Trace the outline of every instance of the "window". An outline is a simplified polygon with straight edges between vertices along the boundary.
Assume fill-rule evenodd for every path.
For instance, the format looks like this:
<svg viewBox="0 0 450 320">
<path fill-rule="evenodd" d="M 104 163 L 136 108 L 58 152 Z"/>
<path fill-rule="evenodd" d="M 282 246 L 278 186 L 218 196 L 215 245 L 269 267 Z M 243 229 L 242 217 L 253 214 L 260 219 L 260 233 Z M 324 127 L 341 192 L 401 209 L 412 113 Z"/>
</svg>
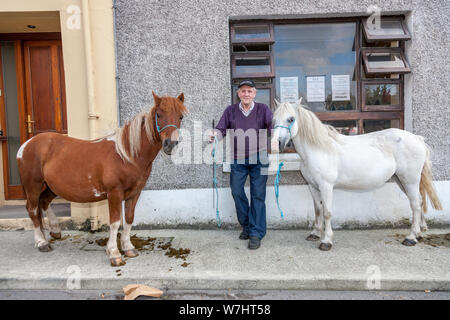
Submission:
<svg viewBox="0 0 450 320">
<path fill-rule="evenodd" d="M 403 111 L 403 92 L 401 83 L 397 80 L 374 80 L 370 81 L 362 81 L 362 111 L 385 111 L 394 110 Z"/>
<path fill-rule="evenodd" d="M 344 120 L 339 120 L 341 121 L 324 121 L 325 124 L 331 125 L 340 133 L 346 135 L 357 135 L 358 133 L 357 121 L 352 120 L 348 121 Z"/>
<path fill-rule="evenodd" d="M 235 25 L 233 26 L 231 39 L 233 43 L 273 43 L 273 31 L 270 24 L 265 23 L 263 24 L 257 24 Z"/>
<path fill-rule="evenodd" d="M 276 41 L 273 47 L 276 70 L 275 84 L 276 88 L 276 99 L 281 102 L 292 100 L 290 96 L 294 93 L 286 86 L 293 87 L 286 82 L 291 78 L 297 78 L 298 98 L 303 97 L 303 100 L 311 110 L 316 112 L 356 110 L 356 82 L 353 77 L 355 67 L 356 53 L 353 49 L 353 45 L 356 32 L 356 22 L 343 23 L 303 24 L 283 25 L 274 25 L 274 32 Z M 340 82 L 345 82 L 344 86 L 348 88 L 347 92 L 341 92 L 341 97 L 332 97 L 332 79 L 336 75 L 347 77 Z M 316 94 L 310 94 L 315 89 Z"/>
<path fill-rule="evenodd" d="M 242 78 L 249 78 L 256 82 L 257 90 L 256 101 L 265 103 L 274 109 L 274 99 L 281 101 L 295 101 L 302 97 L 304 103 L 325 123 L 332 125 L 341 133 L 349 135 L 366 133 L 391 127 L 403 128 L 404 106 L 404 74 L 410 72 L 409 64 L 405 57 L 405 42 L 411 38 L 402 16 L 381 17 L 380 29 L 368 25 L 366 17 L 331 19 L 283 20 L 230 23 L 231 54 L 233 103 L 238 102 L 236 91 L 237 85 Z"/>
<path fill-rule="evenodd" d="M 399 17 L 381 17 L 379 26 L 373 25 L 369 25 L 367 19 L 362 19 L 362 21 L 365 39 L 370 42 L 384 40 L 410 40 L 410 35 L 405 23 L 403 19 Z"/>
<path fill-rule="evenodd" d="M 372 132 L 386 129 L 391 128 L 400 128 L 400 120 L 398 119 L 392 119 L 390 120 L 364 120 L 363 124 L 365 133 L 369 133 Z"/>
<path fill-rule="evenodd" d="M 269 77 L 273 77 L 273 68 L 270 54 L 262 53 L 249 54 L 245 53 L 246 54 L 237 54 L 233 55 L 233 73 L 235 78 L 246 78 Z"/>
<path fill-rule="evenodd" d="M 410 69 L 405 57 L 400 49 L 378 49 L 372 48 L 370 49 L 364 49 L 362 52 L 365 69 L 367 74 L 386 73 L 396 74 L 403 73 L 409 73 Z"/>
</svg>

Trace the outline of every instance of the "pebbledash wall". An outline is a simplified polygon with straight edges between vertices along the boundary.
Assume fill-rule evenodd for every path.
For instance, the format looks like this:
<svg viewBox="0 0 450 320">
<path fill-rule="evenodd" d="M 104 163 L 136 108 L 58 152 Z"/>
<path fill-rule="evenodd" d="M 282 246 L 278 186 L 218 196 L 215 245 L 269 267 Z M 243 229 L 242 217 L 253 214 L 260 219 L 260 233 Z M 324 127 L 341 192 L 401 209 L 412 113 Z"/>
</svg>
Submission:
<svg viewBox="0 0 450 320">
<path fill-rule="evenodd" d="M 434 225 L 448 225 L 450 221 L 450 129 L 449 85 L 450 81 L 448 39 L 450 28 L 450 3 L 446 1 L 364 1 L 340 0 L 330 1 L 264 0 L 242 1 L 182 0 L 172 1 L 150 0 L 115 0 L 115 22 L 116 34 L 120 121 L 122 125 L 140 111 L 147 110 L 153 105 L 152 89 L 158 94 L 174 96 L 183 91 L 189 113 L 182 122 L 183 128 L 193 133 L 194 121 L 200 121 L 203 130 L 210 128 L 212 119 L 218 120 L 225 107 L 231 103 L 229 28 L 230 21 L 245 19 L 289 19 L 367 16 L 367 7 L 377 4 L 383 15 L 404 14 L 412 37 L 406 44 L 406 52 L 412 71 L 405 79 L 405 129 L 425 137 L 431 149 L 435 183 L 439 196 L 444 207 L 443 211 L 430 210 L 426 217 Z M 135 225 L 146 224 L 154 227 L 195 226 L 215 226 L 216 215 L 213 206 L 212 165 L 199 163 L 175 165 L 169 157 L 160 154 L 154 162 L 152 174 L 136 208 Z M 380 189 L 362 194 L 335 190 L 332 219 L 334 227 L 364 227 L 406 225 L 411 215 L 407 198 L 394 183 L 389 183 Z M 276 205 L 273 186 L 274 176 L 269 177 L 267 192 L 267 216 L 269 228 L 311 227 L 314 220 L 314 213 L 312 199 L 299 171 L 283 171 L 280 192 L 280 203 L 286 217 L 282 220 Z M 238 226 L 229 186 L 229 173 L 218 170 L 220 217 L 225 225 Z M 206 148 L 207 142 L 200 137 L 191 137 L 193 146 Z"/>
</svg>

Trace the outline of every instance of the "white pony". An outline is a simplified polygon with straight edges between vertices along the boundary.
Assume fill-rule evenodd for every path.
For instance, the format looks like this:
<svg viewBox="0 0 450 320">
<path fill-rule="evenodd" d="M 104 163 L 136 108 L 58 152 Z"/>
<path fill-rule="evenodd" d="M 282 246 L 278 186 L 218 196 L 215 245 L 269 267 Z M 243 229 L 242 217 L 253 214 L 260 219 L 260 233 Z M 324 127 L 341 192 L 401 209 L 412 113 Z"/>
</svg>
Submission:
<svg viewBox="0 0 450 320">
<path fill-rule="evenodd" d="M 300 159 L 300 171 L 307 182 L 314 201 L 315 213 L 315 222 L 313 231 L 306 239 L 310 241 L 318 241 L 324 230 L 319 250 L 331 250 L 333 233 L 331 226 L 331 216 L 333 188 L 349 190 L 369 190 L 381 187 L 392 177 L 409 199 L 412 212 L 412 224 L 410 233 L 403 242 L 404 246 L 414 246 L 427 228 L 423 213 L 427 211 L 426 196 L 430 198 L 433 208 L 443 210 L 433 185 L 429 151 L 422 137 L 400 129 L 388 129 L 371 133 L 353 136 L 346 136 L 339 133 L 331 126 L 323 124 L 314 113 L 304 108 L 300 99 L 294 106 L 289 103 L 280 103 L 275 100 L 277 107 L 273 117 L 274 128 L 272 142 L 272 148 L 278 146 L 281 152 L 291 138 Z"/>
</svg>

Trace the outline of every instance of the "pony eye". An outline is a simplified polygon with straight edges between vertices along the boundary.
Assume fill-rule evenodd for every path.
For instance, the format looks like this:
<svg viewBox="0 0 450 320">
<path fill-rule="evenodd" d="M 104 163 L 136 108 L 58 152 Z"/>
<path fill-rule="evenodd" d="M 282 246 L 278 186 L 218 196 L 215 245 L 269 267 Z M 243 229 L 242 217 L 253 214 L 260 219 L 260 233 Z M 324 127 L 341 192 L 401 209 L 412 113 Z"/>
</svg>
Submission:
<svg viewBox="0 0 450 320">
<path fill-rule="evenodd" d="M 160 114 L 157 113 L 157 117 L 160 118 Z"/>
<path fill-rule="evenodd" d="M 294 122 L 295 118 L 293 117 L 289 117 L 291 118 L 288 118 L 287 122 L 288 120 L 288 123 L 290 123 Z"/>
<path fill-rule="evenodd" d="M 180 116 L 180 120 L 184 119 L 183 118 L 183 116 Z"/>
</svg>

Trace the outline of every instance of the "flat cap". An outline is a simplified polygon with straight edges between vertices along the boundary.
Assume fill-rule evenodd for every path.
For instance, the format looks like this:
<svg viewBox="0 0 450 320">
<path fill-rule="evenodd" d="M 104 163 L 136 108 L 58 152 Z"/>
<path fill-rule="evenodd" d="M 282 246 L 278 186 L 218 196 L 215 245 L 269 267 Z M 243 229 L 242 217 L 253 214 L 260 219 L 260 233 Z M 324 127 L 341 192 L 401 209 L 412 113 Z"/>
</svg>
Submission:
<svg viewBox="0 0 450 320">
<path fill-rule="evenodd" d="M 238 88 L 239 88 L 245 85 L 252 87 L 256 87 L 254 82 L 251 80 L 247 80 L 249 79 L 245 80 L 244 80 L 239 83 Z"/>
</svg>

